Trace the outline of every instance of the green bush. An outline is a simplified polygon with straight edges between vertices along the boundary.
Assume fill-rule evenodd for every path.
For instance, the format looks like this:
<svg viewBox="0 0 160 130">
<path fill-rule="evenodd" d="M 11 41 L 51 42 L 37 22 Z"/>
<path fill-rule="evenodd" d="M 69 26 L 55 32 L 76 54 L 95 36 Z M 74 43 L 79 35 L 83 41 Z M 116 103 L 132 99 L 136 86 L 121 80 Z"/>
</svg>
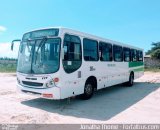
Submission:
<svg viewBox="0 0 160 130">
<path fill-rule="evenodd" d="M 16 64 L 0 64 L 0 72 L 16 72 Z"/>
<path fill-rule="evenodd" d="M 152 72 L 160 72 L 160 68 L 156 67 L 145 67 L 144 70 L 145 72 L 149 71 Z"/>
</svg>

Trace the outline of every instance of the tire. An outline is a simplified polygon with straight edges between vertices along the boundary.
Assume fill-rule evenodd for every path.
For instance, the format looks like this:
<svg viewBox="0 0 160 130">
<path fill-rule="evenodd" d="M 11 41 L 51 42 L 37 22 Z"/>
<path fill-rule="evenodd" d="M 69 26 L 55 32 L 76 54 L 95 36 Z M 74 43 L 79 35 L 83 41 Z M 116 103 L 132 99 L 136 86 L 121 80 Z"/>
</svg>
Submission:
<svg viewBox="0 0 160 130">
<path fill-rule="evenodd" d="M 127 86 L 130 87 L 132 87 L 134 83 L 134 75 L 135 74 L 131 73 L 129 79 L 128 83 L 127 81 Z"/>
<path fill-rule="evenodd" d="M 81 97 L 83 100 L 87 100 L 91 98 L 93 95 L 94 91 L 94 87 L 93 83 L 92 83 L 89 81 L 87 81 L 84 88 L 84 92 L 81 96 Z"/>
</svg>

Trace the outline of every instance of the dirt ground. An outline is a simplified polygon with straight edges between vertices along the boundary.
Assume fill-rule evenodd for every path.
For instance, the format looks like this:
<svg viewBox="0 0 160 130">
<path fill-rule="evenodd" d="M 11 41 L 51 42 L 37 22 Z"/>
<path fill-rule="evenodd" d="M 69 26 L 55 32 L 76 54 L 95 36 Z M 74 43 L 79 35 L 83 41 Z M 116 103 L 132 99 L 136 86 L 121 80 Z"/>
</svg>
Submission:
<svg viewBox="0 0 160 130">
<path fill-rule="evenodd" d="M 146 72 L 144 76 L 135 81 L 134 87 L 125 87 L 122 85 L 120 85 L 104 89 L 96 92 L 94 96 L 89 100 L 84 101 L 76 98 L 72 99 L 68 104 L 67 100 L 57 101 L 38 98 L 33 96 L 29 96 L 24 94 L 20 94 L 16 92 L 16 78 L 15 74 L 7 74 L 1 73 L 0 76 L 0 123 L 61 123 L 71 123 L 69 124 L 76 123 L 160 123 L 160 73 L 156 73 Z"/>
</svg>

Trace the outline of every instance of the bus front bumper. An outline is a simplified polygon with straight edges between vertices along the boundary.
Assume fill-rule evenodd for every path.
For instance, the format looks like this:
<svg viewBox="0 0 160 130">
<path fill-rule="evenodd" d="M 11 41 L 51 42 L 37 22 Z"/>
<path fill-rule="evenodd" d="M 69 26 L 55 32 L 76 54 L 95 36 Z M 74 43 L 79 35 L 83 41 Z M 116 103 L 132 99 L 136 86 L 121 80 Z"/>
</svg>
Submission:
<svg viewBox="0 0 160 130">
<path fill-rule="evenodd" d="M 56 100 L 61 99 L 60 92 L 60 88 L 59 87 L 45 88 L 41 89 L 26 87 L 19 84 L 17 84 L 17 91 L 21 93 L 25 93 L 26 94 L 31 95 L 42 98 L 48 99 L 52 99 Z"/>
</svg>

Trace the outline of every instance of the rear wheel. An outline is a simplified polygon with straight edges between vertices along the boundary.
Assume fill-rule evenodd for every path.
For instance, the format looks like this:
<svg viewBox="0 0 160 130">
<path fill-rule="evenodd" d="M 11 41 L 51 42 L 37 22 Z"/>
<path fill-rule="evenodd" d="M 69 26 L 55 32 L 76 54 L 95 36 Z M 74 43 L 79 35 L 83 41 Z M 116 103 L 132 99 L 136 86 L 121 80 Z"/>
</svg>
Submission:
<svg viewBox="0 0 160 130">
<path fill-rule="evenodd" d="M 82 99 L 86 100 L 90 99 L 93 95 L 94 89 L 93 83 L 92 83 L 89 81 L 87 81 L 84 88 L 84 93 L 82 95 Z"/>
<path fill-rule="evenodd" d="M 128 83 L 127 81 L 127 86 L 131 87 L 132 85 L 133 87 L 134 79 L 134 75 L 135 74 L 131 73 L 129 79 Z"/>
</svg>

